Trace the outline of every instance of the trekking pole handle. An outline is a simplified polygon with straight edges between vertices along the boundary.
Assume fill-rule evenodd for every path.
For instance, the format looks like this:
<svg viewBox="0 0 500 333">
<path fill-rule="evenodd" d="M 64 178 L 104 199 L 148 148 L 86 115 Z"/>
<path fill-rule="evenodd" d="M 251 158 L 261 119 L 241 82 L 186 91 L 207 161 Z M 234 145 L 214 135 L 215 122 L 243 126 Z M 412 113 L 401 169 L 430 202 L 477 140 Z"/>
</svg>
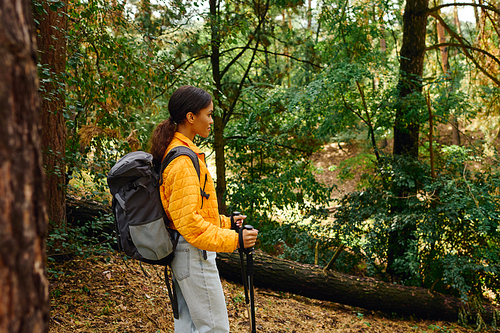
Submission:
<svg viewBox="0 0 500 333">
<path fill-rule="evenodd" d="M 237 211 L 235 211 L 230 215 L 231 227 L 230 229 L 238 232 L 239 230 L 237 229 L 239 229 L 234 218 L 234 217 L 242 215 L 241 214 L 241 213 Z"/>
<path fill-rule="evenodd" d="M 245 225 L 241 227 L 241 233 L 240 231 L 241 237 L 242 238 L 243 236 L 243 230 L 252 230 L 254 229 L 252 225 Z M 249 253 L 253 251 L 253 247 L 249 248 L 244 248 L 244 251 L 247 253 Z M 241 244 L 243 244 L 243 240 L 242 239 Z"/>
</svg>

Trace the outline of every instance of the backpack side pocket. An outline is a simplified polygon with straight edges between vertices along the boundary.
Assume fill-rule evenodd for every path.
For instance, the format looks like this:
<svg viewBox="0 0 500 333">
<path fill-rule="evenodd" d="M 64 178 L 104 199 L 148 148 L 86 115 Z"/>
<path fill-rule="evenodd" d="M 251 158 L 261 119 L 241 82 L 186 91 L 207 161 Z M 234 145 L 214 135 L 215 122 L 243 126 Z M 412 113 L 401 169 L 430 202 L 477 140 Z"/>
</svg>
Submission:
<svg viewBox="0 0 500 333">
<path fill-rule="evenodd" d="M 129 225 L 130 235 L 138 251 L 145 259 L 152 260 L 160 260 L 167 256 L 172 252 L 173 248 L 169 233 L 165 227 L 163 217 L 159 217 L 150 221 L 146 221 Z"/>
</svg>

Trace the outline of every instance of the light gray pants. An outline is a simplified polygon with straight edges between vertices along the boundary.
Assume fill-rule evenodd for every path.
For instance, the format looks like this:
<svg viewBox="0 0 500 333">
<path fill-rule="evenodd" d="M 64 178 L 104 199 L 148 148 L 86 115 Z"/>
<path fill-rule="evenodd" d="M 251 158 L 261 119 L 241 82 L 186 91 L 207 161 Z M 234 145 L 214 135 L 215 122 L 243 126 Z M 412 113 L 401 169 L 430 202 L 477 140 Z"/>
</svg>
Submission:
<svg viewBox="0 0 500 333">
<path fill-rule="evenodd" d="M 174 320 L 175 328 L 176 333 L 229 333 L 229 324 L 224 294 L 222 288 L 215 260 L 216 256 L 215 252 L 207 252 L 207 259 L 203 259 L 203 251 L 198 249 L 191 245 L 180 235 L 172 265 L 174 287 L 177 295 L 179 310 L 179 319 Z"/>
</svg>

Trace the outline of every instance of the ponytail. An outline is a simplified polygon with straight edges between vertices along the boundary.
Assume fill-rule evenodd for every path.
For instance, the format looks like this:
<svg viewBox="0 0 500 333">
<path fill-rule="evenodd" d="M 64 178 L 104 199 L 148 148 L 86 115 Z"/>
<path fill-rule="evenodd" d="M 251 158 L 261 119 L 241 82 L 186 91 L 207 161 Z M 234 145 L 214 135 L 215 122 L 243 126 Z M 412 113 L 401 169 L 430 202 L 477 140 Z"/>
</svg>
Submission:
<svg viewBox="0 0 500 333">
<path fill-rule="evenodd" d="M 174 136 L 177 126 L 174 121 L 170 117 L 159 124 L 155 129 L 152 136 L 151 141 L 151 153 L 153 156 L 153 163 L 156 168 L 160 166 L 166 150 L 168 147 Z"/>
<path fill-rule="evenodd" d="M 153 156 L 153 164 L 159 169 L 166 150 L 172 140 L 177 129 L 177 124 L 181 124 L 185 121 L 186 115 L 190 112 L 196 115 L 202 109 L 206 108 L 212 101 L 211 94 L 202 89 L 187 85 L 179 88 L 173 93 L 169 101 L 168 106 L 170 117 L 158 125 L 154 131 L 151 141 L 151 153 Z"/>
</svg>

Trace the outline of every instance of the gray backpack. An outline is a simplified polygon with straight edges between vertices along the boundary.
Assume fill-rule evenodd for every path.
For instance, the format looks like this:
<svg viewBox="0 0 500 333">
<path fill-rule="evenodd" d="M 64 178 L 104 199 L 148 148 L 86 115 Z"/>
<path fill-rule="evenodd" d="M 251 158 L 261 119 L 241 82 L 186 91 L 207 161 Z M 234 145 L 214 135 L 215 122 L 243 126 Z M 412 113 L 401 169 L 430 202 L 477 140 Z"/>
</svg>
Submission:
<svg viewBox="0 0 500 333">
<path fill-rule="evenodd" d="M 165 266 L 165 278 L 174 311 L 174 317 L 178 318 L 175 296 L 170 291 L 167 268 L 173 259 L 177 240 L 168 226 L 169 220 L 162 205 L 159 188 L 163 181 L 163 171 L 171 161 L 182 155 L 186 155 L 191 158 L 199 179 L 200 171 L 198 156 L 189 147 L 180 146 L 172 149 L 163 160 L 159 172 L 153 165 L 153 155 L 142 151 L 132 152 L 121 158 L 111 169 L 107 178 L 108 185 L 112 196 L 112 207 L 115 219 L 115 227 L 119 252 L 123 252 L 128 256 L 146 263 Z M 200 188 L 201 195 L 208 200 L 208 195 Z"/>
</svg>

